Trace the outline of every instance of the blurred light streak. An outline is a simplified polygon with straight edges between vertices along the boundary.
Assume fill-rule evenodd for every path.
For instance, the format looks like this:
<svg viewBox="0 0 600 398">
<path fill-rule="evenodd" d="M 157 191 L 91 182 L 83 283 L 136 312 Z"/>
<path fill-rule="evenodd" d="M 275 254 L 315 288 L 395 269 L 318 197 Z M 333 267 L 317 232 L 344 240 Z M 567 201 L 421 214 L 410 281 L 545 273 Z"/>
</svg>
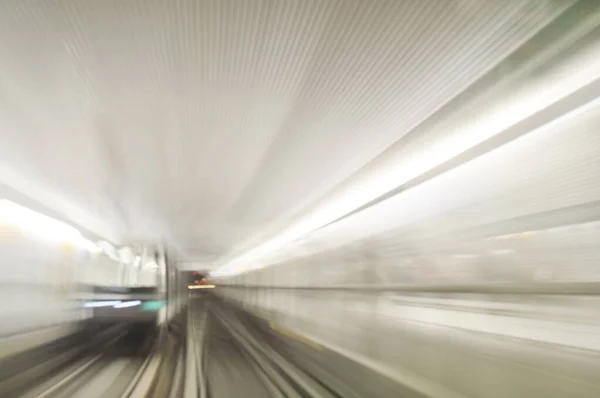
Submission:
<svg viewBox="0 0 600 398">
<path fill-rule="evenodd" d="M 215 285 L 192 285 L 187 287 L 191 290 L 198 289 L 211 289 L 215 288 Z"/>
<path fill-rule="evenodd" d="M 116 308 L 124 308 L 136 306 L 140 305 L 142 302 L 138 300 L 133 300 L 135 301 L 128 301 L 120 302 L 114 305 L 113 307 Z"/>
<path fill-rule="evenodd" d="M 96 301 L 92 302 L 88 302 L 84 303 L 84 307 L 88 308 L 103 307 L 112 306 L 116 305 L 121 302 L 119 301 Z"/>
<path fill-rule="evenodd" d="M 35 236 L 40 239 L 52 242 L 62 242 L 72 244 L 91 253 L 96 253 L 102 251 L 100 247 L 82 236 L 81 232 L 75 228 L 67 224 L 17 204 L 6 199 L 0 199 L 0 221 L 6 223 L 14 224 L 23 230 Z"/>
</svg>

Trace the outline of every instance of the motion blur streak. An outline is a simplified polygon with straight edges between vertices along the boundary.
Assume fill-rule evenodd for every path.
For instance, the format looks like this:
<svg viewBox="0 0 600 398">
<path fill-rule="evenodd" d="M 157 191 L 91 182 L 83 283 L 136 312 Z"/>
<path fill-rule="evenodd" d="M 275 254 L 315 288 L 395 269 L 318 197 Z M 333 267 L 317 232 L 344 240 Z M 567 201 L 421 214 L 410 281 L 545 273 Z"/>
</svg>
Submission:
<svg viewBox="0 0 600 398">
<path fill-rule="evenodd" d="M 304 398 L 531 398 L 600 398 L 600 9 L 600 0 L 158 0 L 36 1 L 0 0 L 0 367 L 0 398 Z"/>
<path fill-rule="evenodd" d="M 216 287 L 215 285 L 199 285 L 197 286 L 188 286 L 188 289 L 192 289 L 190 290 L 197 289 L 212 289 Z"/>
</svg>

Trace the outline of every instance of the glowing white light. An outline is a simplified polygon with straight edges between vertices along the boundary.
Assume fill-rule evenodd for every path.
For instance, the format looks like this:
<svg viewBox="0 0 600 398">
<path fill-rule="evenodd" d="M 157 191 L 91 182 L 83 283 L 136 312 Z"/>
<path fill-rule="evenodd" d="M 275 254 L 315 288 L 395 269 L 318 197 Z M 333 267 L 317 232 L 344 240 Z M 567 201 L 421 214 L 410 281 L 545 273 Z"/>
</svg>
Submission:
<svg viewBox="0 0 600 398">
<path fill-rule="evenodd" d="M 100 307 L 104 307 L 117 305 L 121 301 L 94 301 L 92 302 L 88 302 L 84 303 L 84 307 L 89 308 Z"/>
<path fill-rule="evenodd" d="M 192 285 L 188 286 L 188 289 L 192 290 L 197 289 L 211 289 L 215 288 L 215 285 Z"/>
<path fill-rule="evenodd" d="M 5 199 L 0 199 L 0 221 L 13 224 L 17 226 L 28 233 L 46 241 L 67 243 L 94 253 L 101 251 L 100 247 L 82 236 L 81 232 L 75 228 L 67 224 Z"/>
<path fill-rule="evenodd" d="M 141 304 L 141 301 L 137 300 L 133 300 L 135 301 L 129 301 L 119 302 L 112 307 L 116 308 L 124 308 L 136 306 Z"/>
</svg>

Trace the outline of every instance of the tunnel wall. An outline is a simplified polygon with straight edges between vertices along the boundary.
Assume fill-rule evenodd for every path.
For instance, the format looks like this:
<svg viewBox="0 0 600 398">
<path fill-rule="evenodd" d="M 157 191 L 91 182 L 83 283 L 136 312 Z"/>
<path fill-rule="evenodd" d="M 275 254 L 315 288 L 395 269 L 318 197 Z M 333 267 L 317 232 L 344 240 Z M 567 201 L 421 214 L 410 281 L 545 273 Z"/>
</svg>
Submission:
<svg viewBox="0 0 600 398">
<path fill-rule="evenodd" d="M 308 239 L 292 243 L 275 254 L 269 266 L 222 280 L 218 287 L 220 294 L 258 315 L 299 332 L 434 396 L 494 397 L 600 397 L 600 312 L 600 266 L 600 184 L 600 111 L 595 103 L 429 180 L 376 205 L 312 233 Z"/>
</svg>

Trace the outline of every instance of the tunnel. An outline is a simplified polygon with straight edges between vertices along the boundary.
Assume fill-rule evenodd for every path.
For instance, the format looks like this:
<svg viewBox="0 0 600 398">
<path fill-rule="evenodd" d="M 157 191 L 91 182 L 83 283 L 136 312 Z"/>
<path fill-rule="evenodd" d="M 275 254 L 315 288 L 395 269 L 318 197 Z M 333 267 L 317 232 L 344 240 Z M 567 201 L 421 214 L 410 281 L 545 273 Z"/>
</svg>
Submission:
<svg viewBox="0 0 600 398">
<path fill-rule="evenodd" d="M 600 398 L 600 5 L 599 0 L 3 0 L 0 11 L 0 398 L 571 398 Z"/>
</svg>

